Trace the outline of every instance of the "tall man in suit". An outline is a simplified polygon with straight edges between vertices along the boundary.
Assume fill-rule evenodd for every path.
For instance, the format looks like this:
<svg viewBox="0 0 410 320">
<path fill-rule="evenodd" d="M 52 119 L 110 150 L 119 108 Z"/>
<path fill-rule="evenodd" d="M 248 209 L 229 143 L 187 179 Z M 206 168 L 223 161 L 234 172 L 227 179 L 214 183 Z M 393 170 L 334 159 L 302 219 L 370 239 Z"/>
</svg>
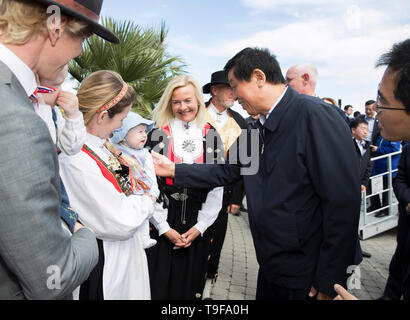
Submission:
<svg viewBox="0 0 410 320">
<path fill-rule="evenodd" d="M 339 281 L 345 284 L 347 277 L 346 273 L 353 260 L 356 246 L 360 204 L 359 163 L 351 160 L 356 156 L 348 126 L 338 117 L 336 112 L 319 99 L 299 94 L 285 83 L 278 61 L 267 49 L 245 48 L 225 65 L 231 86 L 238 101 L 250 115 L 260 114 L 260 120 L 263 125 L 258 157 L 251 161 L 259 161 L 259 168 L 256 174 L 249 175 L 246 166 L 250 163 L 207 165 L 176 165 L 154 152 L 157 175 L 175 176 L 175 183 L 180 186 L 209 187 L 219 185 L 227 185 L 241 178 L 242 172 L 248 202 L 249 220 L 259 265 L 257 299 L 305 299 L 309 298 L 328 299 L 335 295 L 333 284 Z M 249 138 L 248 147 L 254 146 Z"/>
<path fill-rule="evenodd" d="M 355 147 L 358 161 L 360 165 L 360 172 L 361 194 L 366 194 L 366 188 L 368 184 L 370 175 L 371 174 L 372 164 L 370 160 L 370 143 L 364 139 L 368 136 L 368 124 L 366 120 L 362 119 L 352 119 L 349 125 L 352 133 L 353 139 L 353 143 Z M 362 256 L 365 257 L 370 258 L 371 254 L 361 249 L 359 240 L 358 238 L 357 246 L 357 250 L 355 260 L 355 265 L 358 265 L 362 260 Z"/>
<path fill-rule="evenodd" d="M 316 67 L 310 64 L 306 63 L 302 63 L 293 66 L 289 68 L 286 74 L 286 83 L 299 93 L 315 97 L 317 97 L 316 91 L 316 87 L 318 80 L 319 73 Z M 337 112 L 348 125 L 350 120 L 342 110 L 338 107 L 332 104 L 326 104 L 330 107 L 337 111 Z"/>
<path fill-rule="evenodd" d="M 243 131 L 247 129 L 246 122 L 240 114 L 231 109 L 235 101 L 232 89 L 229 84 L 228 74 L 225 70 L 214 72 L 211 76 L 211 82 L 203 86 L 203 93 L 212 95 L 206 110 L 206 119 L 217 131 L 222 141 L 226 157 L 228 159 L 231 148 L 238 149 L 239 144 L 237 140 Z M 241 179 L 234 184 L 224 188 L 223 206 L 215 222 L 211 227 L 212 237 L 212 241 L 210 249 L 210 258 L 208 264 L 207 278 L 216 281 L 220 256 L 226 234 L 228 218 L 228 214 L 238 215 L 244 194 L 243 180 Z"/>
<path fill-rule="evenodd" d="M 353 119 L 350 123 L 350 127 L 352 132 L 353 140 L 355 146 L 357 157 L 359 161 L 360 165 L 360 172 L 361 190 L 362 194 L 366 192 L 366 188 L 370 176 L 372 165 L 370 158 L 370 143 L 364 139 L 368 136 L 368 124 L 366 120 L 362 119 Z"/>
<path fill-rule="evenodd" d="M 37 90 L 36 75 L 46 79 L 54 79 L 72 58 L 80 55 L 83 41 L 94 32 L 111 41 L 118 42 L 118 38 L 97 23 L 103 0 L 74 1 L 21 0 L 0 0 L 0 100 L 2 104 L 0 108 L 0 150 L 0 219 L 0 299 L 70 299 L 74 289 L 86 280 L 98 260 L 98 251 L 95 235 L 89 230 L 77 223 L 72 237 L 62 229 L 60 218 L 60 201 L 61 203 L 59 168 L 55 147 L 45 124 L 35 113 L 33 102 L 28 98 Z M 50 9 L 51 15 L 47 13 L 48 5 L 53 5 Z"/>
<path fill-rule="evenodd" d="M 365 113 L 357 118 L 364 119 L 368 124 L 368 134 L 365 140 L 369 142 L 371 146 L 372 145 L 376 145 L 378 136 L 380 132 L 377 122 L 376 117 L 376 110 L 375 112 L 376 102 L 373 100 L 368 100 L 365 104 Z M 372 194 L 372 187 L 370 179 L 367 186 L 367 195 Z M 374 206 L 370 205 L 367 209 L 368 212 L 372 211 L 376 209 Z M 376 153 L 372 151 L 370 153 L 371 157 L 375 157 Z"/>
</svg>

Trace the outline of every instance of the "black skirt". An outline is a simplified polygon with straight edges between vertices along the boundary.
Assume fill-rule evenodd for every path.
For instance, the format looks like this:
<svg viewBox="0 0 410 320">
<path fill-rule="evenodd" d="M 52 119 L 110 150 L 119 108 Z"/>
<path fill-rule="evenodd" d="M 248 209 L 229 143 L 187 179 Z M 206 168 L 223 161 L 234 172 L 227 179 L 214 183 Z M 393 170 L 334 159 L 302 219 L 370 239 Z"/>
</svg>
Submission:
<svg viewBox="0 0 410 320">
<path fill-rule="evenodd" d="M 173 249 L 174 245 L 164 234 L 160 238 L 156 229 L 152 228 L 151 233 L 151 237 L 157 240 L 157 244 L 150 249 L 146 250 L 148 261 L 151 289 L 151 296 L 153 300 L 190 300 L 201 299 L 205 283 L 210 243 L 210 235 L 207 230 L 203 236 L 199 235 L 192 243 L 190 247 L 176 250 Z M 174 199 L 168 194 L 169 201 L 168 216 L 167 220 L 171 228 L 182 234 L 186 232 L 197 223 L 198 213 L 202 206 L 202 203 L 192 198 L 187 198 L 185 219 L 187 223 L 183 224 L 182 209 L 182 201 L 178 201 Z"/>
</svg>

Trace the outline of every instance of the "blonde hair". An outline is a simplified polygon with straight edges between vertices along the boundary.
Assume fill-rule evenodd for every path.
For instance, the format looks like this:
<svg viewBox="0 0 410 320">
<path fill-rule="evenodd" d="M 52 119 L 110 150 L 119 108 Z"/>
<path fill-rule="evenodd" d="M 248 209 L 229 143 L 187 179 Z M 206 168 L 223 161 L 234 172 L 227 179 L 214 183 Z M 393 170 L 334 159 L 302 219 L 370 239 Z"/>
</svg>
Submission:
<svg viewBox="0 0 410 320">
<path fill-rule="evenodd" d="M 335 99 L 328 97 L 323 97 L 322 99 L 323 101 L 333 105 L 335 106 L 339 106 L 338 105 Z"/>
<path fill-rule="evenodd" d="M 29 41 L 35 34 L 47 34 L 47 24 L 48 16 L 46 6 L 42 4 L 33 1 L 17 0 L 0 0 L 0 36 L 3 43 L 19 45 L 23 45 Z M 64 30 L 72 37 L 87 37 L 92 35 L 92 27 L 85 22 L 70 16 L 62 15 L 66 21 L 65 28 Z"/>
<path fill-rule="evenodd" d="M 83 113 L 85 125 L 88 124 L 95 114 L 99 113 L 99 109 L 101 108 L 116 98 L 122 90 L 124 82 L 121 76 L 114 71 L 102 70 L 90 74 L 81 84 L 78 90 L 77 95 L 79 102 L 79 110 Z M 115 114 L 121 113 L 126 107 L 133 104 L 136 99 L 136 91 L 129 85 L 124 97 L 120 101 L 107 111 L 110 117 L 113 118 Z"/>
<path fill-rule="evenodd" d="M 169 83 L 164 92 L 159 102 L 153 111 L 153 119 L 155 123 L 155 127 L 162 128 L 170 124 L 170 122 L 174 117 L 172 110 L 172 105 L 171 101 L 174 90 L 183 87 L 185 87 L 191 84 L 193 86 L 195 94 L 198 104 L 198 112 L 196 116 L 196 122 L 198 127 L 202 128 L 205 124 L 205 104 L 203 98 L 202 91 L 198 83 L 192 76 L 188 75 L 182 75 L 175 78 Z"/>
</svg>

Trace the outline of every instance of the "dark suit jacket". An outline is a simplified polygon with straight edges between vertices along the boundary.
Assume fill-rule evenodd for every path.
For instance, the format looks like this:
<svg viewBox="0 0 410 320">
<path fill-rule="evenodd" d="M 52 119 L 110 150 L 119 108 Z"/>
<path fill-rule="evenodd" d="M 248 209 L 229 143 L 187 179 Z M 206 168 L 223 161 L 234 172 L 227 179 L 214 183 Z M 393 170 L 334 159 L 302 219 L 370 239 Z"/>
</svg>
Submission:
<svg viewBox="0 0 410 320">
<path fill-rule="evenodd" d="M 372 166 L 372 162 L 370 161 L 371 157 L 370 143 L 366 141 L 366 144 L 367 148 L 365 154 L 362 156 L 359 148 L 355 140 L 356 139 L 353 139 L 353 143 L 355 147 L 357 158 L 359 160 L 360 168 L 360 177 L 361 185 L 366 186 L 368 185 L 369 180 L 371 173 Z"/>
<path fill-rule="evenodd" d="M 399 202 L 399 218 L 397 236 L 397 247 L 392 259 L 389 269 L 389 278 L 386 285 L 385 294 L 392 299 L 400 299 L 403 293 L 404 285 L 410 286 L 410 284 L 408 280 L 410 276 L 410 259 L 409 255 L 410 249 L 410 214 L 405 210 L 409 202 L 410 204 L 410 145 L 406 145 L 403 149 L 398 168 L 398 173 L 394 182 L 393 186 L 395 194 Z"/>
<path fill-rule="evenodd" d="M 224 203 L 229 205 L 232 204 L 241 205 L 243 200 L 244 194 L 244 184 L 242 178 L 230 187 L 224 189 L 229 194 L 226 196 L 224 196 Z M 247 124 L 244 118 L 237 112 L 231 109 L 228 111 L 233 118 L 242 130 L 247 130 Z M 228 155 L 235 149 L 239 150 L 239 141 L 237 140 L 231 147 L 228 151 Z"/>
<path fill-rule="evenodd" d="M 353 260 L 356 248 L 357 235 L 360 207 L 359 163 L 351 160 L 356 157 L 350 131 L 345 122 L 341 121 L 335 110 L 319 99 L 298 94 L 290 87 L 280 102 L 272 112 L 265 124 L 264 148 L 260 147 L 259 168 L 256 174 L 244 176 L 245 191 L 247 197 L 250 225 L 260 269 L 272 284 L 287 288 L 308 288 L 312 285 L 321 292 L 335 297 L 333 287 L 335 283 L 345 284 L 347 268 Z M 182 186 L 209 187 L 229 184 L 238 179 L 246 164 L 239 165 L 176 165 L 175 184 Z"/>
</svg>

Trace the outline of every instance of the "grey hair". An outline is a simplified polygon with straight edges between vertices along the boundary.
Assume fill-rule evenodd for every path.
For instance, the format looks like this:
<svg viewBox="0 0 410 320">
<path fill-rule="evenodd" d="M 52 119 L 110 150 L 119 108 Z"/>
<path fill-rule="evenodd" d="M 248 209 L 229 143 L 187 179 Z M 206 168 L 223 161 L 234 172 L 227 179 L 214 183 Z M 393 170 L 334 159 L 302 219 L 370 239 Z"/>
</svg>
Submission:
<svg viewBox="0 0 410 320">
<path fill-rule="evenodd" d="M 317 68 L 311 64 L 309 63 L 300 63 L 302 64 L 298 64 L 293 67 L 299 76 L 301 76 L 305 73 L 308 73 L 313 84 L 316 85 L 317 83 L 319 74 Z"/>
</svg>

